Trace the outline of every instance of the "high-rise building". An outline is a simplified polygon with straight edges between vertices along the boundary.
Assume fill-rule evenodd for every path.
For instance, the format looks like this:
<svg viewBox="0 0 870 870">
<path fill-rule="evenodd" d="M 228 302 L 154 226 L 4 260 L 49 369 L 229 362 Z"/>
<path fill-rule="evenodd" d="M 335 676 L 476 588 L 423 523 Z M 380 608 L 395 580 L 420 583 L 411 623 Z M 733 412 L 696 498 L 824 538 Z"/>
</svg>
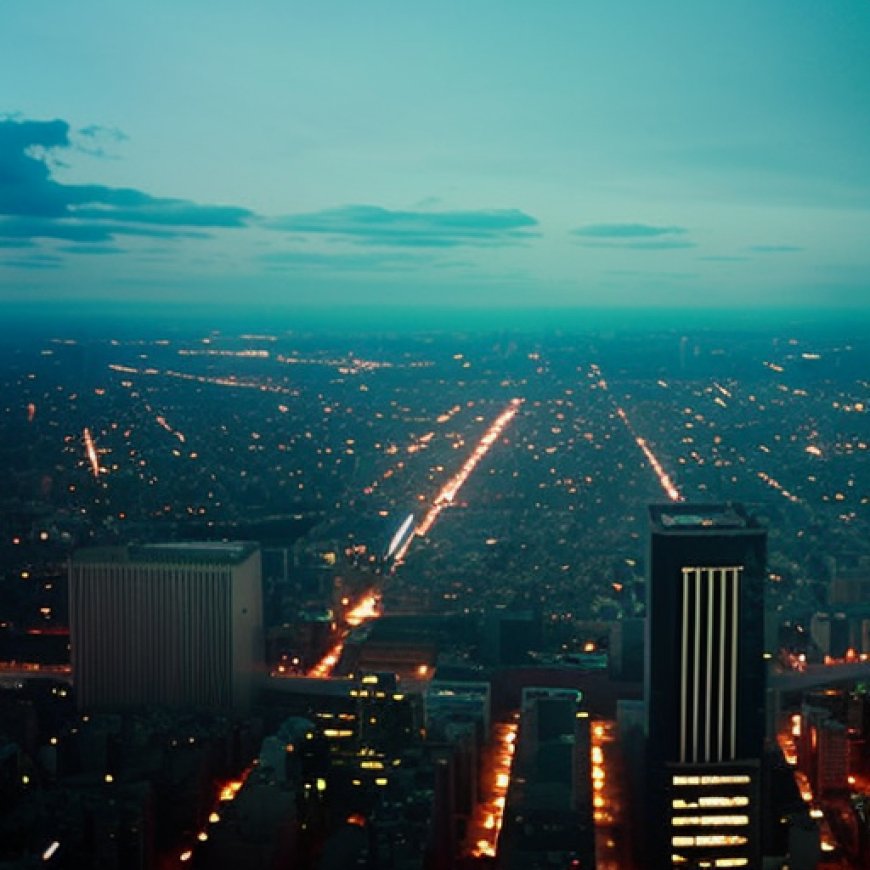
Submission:
<svg viewBox="0 0 870 870">
<path fill-rule="evenodd" d="M 117 709 L 149 705 L 217 710 L 245 710 L 249 705 L 263 658 L 261 570 L 259 547 L 248 543 L 176 543 L 125 547 L 95 548 L 79 551 L 70 559 L 69 580 L 72 665 L 78 704 L 81 709 Z"/>
<path fill-rule="evenodd" d="M 651 527 L 645 684 L 650 862 L 655 867 L 755 867 L 760 865 L 760 769 L 765 737 L 764 590 L 767 532 L 737 504 L 696 505 L 670 504 L 650 508 Z"/>
</svg>

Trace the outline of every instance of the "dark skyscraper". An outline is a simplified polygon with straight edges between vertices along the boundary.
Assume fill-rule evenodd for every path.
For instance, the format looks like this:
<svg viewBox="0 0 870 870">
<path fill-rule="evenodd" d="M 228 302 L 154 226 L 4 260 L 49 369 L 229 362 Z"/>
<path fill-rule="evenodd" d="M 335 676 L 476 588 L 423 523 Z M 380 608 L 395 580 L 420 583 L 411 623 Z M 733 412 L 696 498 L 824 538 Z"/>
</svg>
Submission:
<svg viewBox="0 0 870 870">
<path fill-rule="evenodd" d="M 758 867 L 759 849 L 759 780 L 765 728 L 764 603 L 766 532 L 738 505 L 678 505 L 652 506 L 649 572 L 649 600 L 646 659 L 647 751 L 649 795 L 648 829 L 654 847 L 655 867 Z"/>
</svg>

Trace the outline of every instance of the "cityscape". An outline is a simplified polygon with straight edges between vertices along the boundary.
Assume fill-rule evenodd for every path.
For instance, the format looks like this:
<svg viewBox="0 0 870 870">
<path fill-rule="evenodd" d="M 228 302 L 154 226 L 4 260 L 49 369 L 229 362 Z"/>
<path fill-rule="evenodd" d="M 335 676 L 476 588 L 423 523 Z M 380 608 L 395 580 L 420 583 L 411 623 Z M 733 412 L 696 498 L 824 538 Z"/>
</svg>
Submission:
<svg viewBox="0 0 870 870">
<path fill-rule="evenodd" d="M 870 8 L 866 0 L 736 0 L 712 3 L 329 0 L 6 2 L 0 40 L 0 870 L 868 870 L 870 862 Z"/>
<path fill-rule="evenodd" d="M 256 331 L 128 324 L 102 335 L 60 324 L 26 338 L 6 333 L 3 344 L 2 625 L 4 866 L 111 867 L 655 867 L 644 836 L 646 803 L 656 802 L 651 755 L 643 761 L 644 629 L 650 598 L 650 504 L 697 523 L 715 505 L 739 504 L 764 536 L 766 554 L 756 568 L 758 601 L 740 620 L 740 649 L 757 642 L 755 680 L 758 780 L 750 853 L 695 866 L 865 866 L 870 832 L 867 821 L 870 622 L 868 350 L 860 331 L 797 323 L 783 328 L 651 327 L 629 320 L 574 329 L 344 333 L 328 329 Z M 119 563 L 162 584 L 166 564 L 233 565 L 231 586 L 253 621 L 233 624 L 230 674 L 221 677 L 222 642 L 194 624 L 223 620 L 206 598 L 123 599 Z"/>
</svg>

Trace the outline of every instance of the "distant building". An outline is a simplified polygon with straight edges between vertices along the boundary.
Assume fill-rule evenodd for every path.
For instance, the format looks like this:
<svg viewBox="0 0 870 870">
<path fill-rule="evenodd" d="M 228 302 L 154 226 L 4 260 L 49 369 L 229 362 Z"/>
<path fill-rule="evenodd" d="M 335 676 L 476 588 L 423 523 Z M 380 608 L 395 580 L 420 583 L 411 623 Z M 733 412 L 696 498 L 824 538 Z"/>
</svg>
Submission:
<svg viewBox="0 0 870 870">
<path fill-rule="evenodd" d="M 541 627 L 540 614 L 531 610 L 512 610 L 499 606 L 487 612 L 484 620 L 481 646 L 484 660 L 492 665 L 515 665 L 526 664 L 531 661 L 529 652 L 541 648 Z"/>
<path fill-rule="evenodd" d="M 441 735 L 451 722 L 471 722 L 478 726 L 482 738 L 489 734 L 491 717 L 491 687 L 489 682 L 460 680 L 452 681 L 433 679 L 427 686 L 425 696 L 425 719 L 427 732 Z"/>
<path fill-rule="evenodd" d="M 617 680 L 642 683 L 644 671 L 644 635 L 645 627 L 643 619 L 635 618 L 630 618 L 614 622 L 610 634 L 609 659 L 610 675 Z"/>
<path fill-rule="evenodd" d="M 845 613 L 817 613 L 812 616 L 810 627 L 810 636 L 823 656 L 830 656 L 834 658 L 843 658 L 850 646 L 850 625 Z"/>
<path fill-rule="evenodd" d="M 860 569 L 838 572 L 837 576 L 831 579 L 828 586 L 828 601 L 831 606 L 842 605 L 870 605 L 870 568 L 866 567 Z"/>
<path fill-rule="evenodd" d="M 245 711 L 250 704 L 255 680 L 262 666 L 263 648 L 260 548 L 249 543 L 181 543 L 81 550 L 72 557 L 69 568 L 71 648 L 74 679 L 80 709 L 115 709 L 145 706 Z"/>
<path fill-rule="evenodd" d="M 766 532 L 736 504 L 703 505 L 672 504 L 650 508 L 649 611 L 647 626 L 646 720 L 650 855 L 649 867 L 697 866 L 760 867 L 760 767 L 764 744 L 765 715 L 764 618 L 763 592 L 766 556 Z"/>
<path fill-rule="evenodd" d="M 832 698 L 841 702 L 838 710 L 834 705 L 818 706 L 814 702 L 820 698 L 812 695 L 810 704 L 805 701 L 802 707 L 800 733 L 797 743 L 799 767 L 808 777 L 813 793 L 824 795 L 830 793 L 846 792 L 848 788 L 849 758 L 849 744 L 847 728 L 837 715 L 844 712 L 845 695 L 839 694 Z"/>
<path fill-rule="evenodd" d="M 498 866 L 508 870 L 543 867 L 595 867 L 595 858 L 589 713 L 581 708 L 581 693 L 576 690 L 542 687 L 526 687 L 523 691 L 522 710 L 511 784 L 507 797 L 502 833 L 499 841 Z"/>
</svg>

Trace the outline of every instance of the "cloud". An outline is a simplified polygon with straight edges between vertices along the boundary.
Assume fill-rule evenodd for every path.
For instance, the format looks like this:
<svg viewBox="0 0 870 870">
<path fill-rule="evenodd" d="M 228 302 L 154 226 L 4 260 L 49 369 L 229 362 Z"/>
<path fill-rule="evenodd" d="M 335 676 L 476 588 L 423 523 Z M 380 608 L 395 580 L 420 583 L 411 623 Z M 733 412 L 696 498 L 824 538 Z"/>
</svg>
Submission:
<svg viewBox="0 0 870 870">
<path fill-rule="evenodd" d="M 62 263 L 62 258 L 53 254 L 49 254 L 37 252 L 31 253 L 27 251 L 19 251 L 15 257 L 0 259 L 0 266 L 11 268 L 37 270 L 55 269 L 60 267 Z"/>
<path fill-rule="evenodd" d="M 592 224 L 573 230 L 573 234 L 582 237 L 611 239 L 615 240 L 653 238 L 657 237 L 683 235 L 687 233 L 686 228 L 675 226 L 656 226 L 638 223 L 618 223 L 616 224 Z"/>
<path fill-rule="evenodd" d="M 8 241 L 15 240 L 23 244 L 34 239 L 58 239 L 85 244 L 109 242 L 119 235 L 128 235 L 156 238 L 205 238 L 207 233 L 176 229 L 163 229 L 120 223 L 74 221 L 35 217 L 10 217 L 4 218 L 0 214 L 0 237 Z"/>
<path fill-rule="evenodd" d="M 75 150 L 93 157 L 102 158 L 116 159 L 116 155 L 110 152 L 109 148 L 127 141 L 129 137 L 117 128 L 98 125 L 90 125 L 72 132 L 71 139 L 71 145 Z"/>
<path fill-rule="evenodd" d="M 600 248 L 615 248 L 631 250 L 666 250 L 694 248 L 697 244 L 683 237 L 688 233 L 687 229 L 679 226 L 660 226 L 637 223 L 608 223 L 606 224 L 590 224 L 572 231 L 572 235 L 582 238 L 580 243 L 585 247 Z"/>
<path fill-rule="evenodd" d="M 745 256 L 723 255 L 710 255 L 706 256 L 702 256 L 697 259 L 710 262 L 743 262 L 748 261 L 751 259 Z"/>
<path fill-rule="evenodd" d="M 331 271 L 356 271 L 418 269 L 423 263 L 431 264 L 431 256 L 406 253 L 378 252 L 374 253 L 338 253 L 292 250 L 265 253 L 258 258 L 271 270 L 310 269 L 327 269 Z"/>
<path fill-rule="evenodd" d="M 272 229 L 305 234 L 319 234 L 344 238 L 359 243 L 424 248 L 442 248 L 466 245 L 499 245 L 516 244 L 534 236 L 533 229 L 539 224 L 536 219 L 516 209 L 505 210 L 451 211 L 434 212 L 424 211 L 397 211 L 370 205 L 350 205 L 342 207 L 304 214 L 290 215 L 269 221 L 267 225 Z"/>
<path fill-rule="evenodd" d="M 606 241 L 586 242 L 582 243 L 584 247 L 603 248 L 613 248 L 637 250 L 657 250 L 686 249 L 696 247 L 696 243 L 688 240 L 670 239 L 663 239 L 659 240 L 630 242 L 614 241 Z"/>
<path fill-rule="evenodd" d="M 758 253 L 791 253 L 803 251 L 803 247 L 791 245 L 756 245 L 750 247 L 749 250 Z"/>
<path fill-rule="evenodd" d="M 153 237 L 204 236 L 203 229 L 236 228 L 245 226 L 255 217 L 249 210 L 231 206 L 200 205 L 187 200 L 155 197 L 133 188 L 116 188 L 99 185 L 70 185 L 57 181 L 53 176 L 58 154 L 73 147 L 69 126 L 64 120 L 40 121 L 6 118 L 0 121 L 0 238 L 22 240 L 41 238 L 53 238 L 81 244 L 106 243 L 121 235 Z M 124 134 L 92 126 L 78 132 L 88 138 L 107 135 L 117 142 Z"/>
<path fill-rule="evenodd" d="M 111 245 L 104 245 L 93 244 L 84 246 L 68 246 L 57 249 L 65 253 L 92 255 L 104 255 L 124 253 L 126 249 Z"/>
</svg>

